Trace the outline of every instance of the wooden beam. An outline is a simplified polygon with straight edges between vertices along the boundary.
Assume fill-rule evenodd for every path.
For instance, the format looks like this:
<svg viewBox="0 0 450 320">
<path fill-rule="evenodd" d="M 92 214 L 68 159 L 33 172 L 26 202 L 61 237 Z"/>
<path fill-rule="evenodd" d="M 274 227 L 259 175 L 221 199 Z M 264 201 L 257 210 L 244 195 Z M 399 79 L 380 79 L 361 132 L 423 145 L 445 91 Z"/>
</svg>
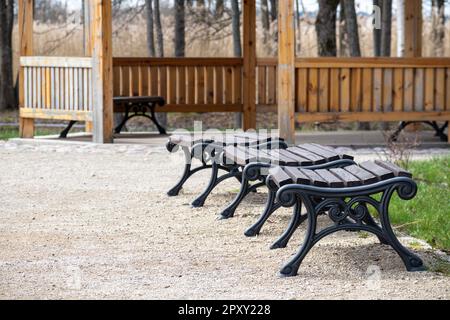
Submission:
<svg viewBox="0 0 450 320">
<path fill-rule="evenodd" d="M 19 0 L 18 13 L 19 36 L 20 52 L 20 56 L 31 56 L 33 53 L 33 14 L 34 0 Z M 34 138 L 34 119 L 20 117 L 20 138 Z M 19 107 L 24 107 L 25 98 L 24 97 L 24 74 L 23 69 L 19 67 Z"/>
<path fill-rule="evenodd" d="M 286 0 L 284 1 L 279 1 L 279 16 L 278 21 L 279 25 L 278 30 L 279 34 L 278 61 L 278 105 L 279 111 L 278 115 L 280 134 L 281 137 L 285 138 L 288 143 L 295 144 L 295 44 L 294 11 L 294 4 L 293 0 Z"/>
<path fill-rule="evenodd" d="M 422 28 L 423 24 L 422 9 L 422 0 L 408 0 L 404 1 L 405 5 L 405 22 L 404 20 L 405 28 L 405 57 L 422 57 Z"/>
<path fill-rule="evenodd" d="M 113 143 L 113 81 L 112 58 L 112 8 L 110 0 L 92 0 L 94 12 L 92 25 L 93 37 L 93 98 L 94 102 L 93 117 L 94 126 L 93 131 L 93 139 L 95 143 Z"/>
<path fill-rule="evenodd" d="M 92 6 L 93 2 L 89 0 L 83 0 L 83 15 L 84 21 L 83 19 L 84 39 L 84 53 L 86 57 L 92 57 L 93 52 L 92 41 L 93 32 L 92 29 L 92 15 L 94 10 Z M 87 120 L 85 130 L 88 134 L 93 132 L 93 123 Z"/>
<path fill-rule="evenodd" d="M 446 111 L 442 112 L 436 112 L 432 111 L 428 112 L 422 112 L 351 112 L 347 113 L 343 112 L 327 113 L 303 113 L 297 114 L 298 121 L 303 123 L 314 122 L 357 122 L 355 121 L 364 122 L 379 122 L 402 121 L 448 121 L 450 118 L 450 112 Z"/>
<path fill-rule="evenodd" d="M 245 130 L 256 129 L 256 0 L 243 0 L 243 52 L 244 56 L 243 69 L 243 102 L 244 106 L 243 119 L 243 129 Z"/>
</svg>

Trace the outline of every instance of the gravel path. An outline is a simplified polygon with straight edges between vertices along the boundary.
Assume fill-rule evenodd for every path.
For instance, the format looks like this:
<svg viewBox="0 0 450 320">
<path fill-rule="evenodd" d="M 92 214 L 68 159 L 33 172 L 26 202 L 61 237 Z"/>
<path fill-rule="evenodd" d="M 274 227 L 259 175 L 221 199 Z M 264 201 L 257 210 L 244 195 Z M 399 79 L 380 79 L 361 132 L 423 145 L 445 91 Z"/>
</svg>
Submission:
<svg viewBox="0 0 450 320">
<path fill-rule="evenodd" d="M 257 194 L 237 212 L 237 218 L 226 221 L 216 221 L 216 214 L 229 202 L 238 186 L 235 182 L 226 183 L 202 209 L 191 209 L 189 203 L 202 189 L 207 176 L 201 174 L 191 181 L 180 197 L 169 199 L 164 194 L 179 177 L 182 160 L 181 154 L 169 156 L 163 148 L 139 146 L 73 146 L 19 145 L 0 142 L 0 182 L 2 189 L 0 196 L 0 298 L 65 299 L 142 299 L 340 299 L 345 298 L 368 299 L 450 299 L 450 278 L 431 272 L 407 273 L 397 255 L 390 249 L 377 244 L 375 238 L 352 233 L 341 233 L 323 240 L 305 260 L 297 278 L 280 279 L 277 274 L 282 264 L 297 250 L 306 229 L 301 227 L 289 248 L 277 251 L 267 250 L 271 243 L 282 233 L 290 218 L 289 211 L 283 210 L 273 217 L 259 238 L 248 239 L 243 236 L 244 230 L 256 220 L 264 204 L 264 195 Z M 435 254 L 425 247 L 418 251 L 429 265 L 435 263 Z M 370 152 L 360 152 L 360 159 L 370 157 Z M 423 154 L 428 157 L 434 153 L 429 151 Z"/>
</svg>

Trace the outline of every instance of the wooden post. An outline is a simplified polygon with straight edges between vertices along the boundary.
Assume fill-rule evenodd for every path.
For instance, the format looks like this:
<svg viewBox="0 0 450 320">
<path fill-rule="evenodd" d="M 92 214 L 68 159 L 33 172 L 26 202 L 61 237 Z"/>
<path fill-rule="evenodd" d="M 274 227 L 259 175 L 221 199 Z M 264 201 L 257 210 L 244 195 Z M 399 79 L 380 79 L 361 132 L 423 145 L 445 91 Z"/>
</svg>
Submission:
<svg viewBox="0 0 450 320">
<path fill-rule="evenodd" d="M 92 57 L 93 53 L 92 42 L 93 31 L 92 30 L 92 16 L 93 10 L 92 5 L 92 1 L 88 0 L 83 0 L 83 27 L 84 35 L 83 33 L 84 41 L 84 53 L 86 57 Z M 86 122 L 85 131 L 87 133 L 93 133 L 93 123 L 89 121 Z"/>
<path fill-rule="evenodd" d="M 20 56 L 29 56 L 33 55 L 33 14 L 34 0 L 19 0 L 18 13 L 19 36 L 20 52 Z M 19 132 L 21 138 L 34 138 L 34 119 L 24 118 L 20 117 L 19 125 L 20 127 Z M 19 108 L 23 108 L 25 100 L 24 97 L 24 74 L 22 68 L 19 67 Z"/>
<path fill-rule="evenodd" d="M 422 0 L 408 0 L 404 2 L 405 4 L 405 19 L 404 23 L 405 31 L 405 37 L 404 41 L 405 45 L 405 57 L 422 57 L 422 29 L 423 25 L 422 8 Z"/>
<path fill-rule="evenodd" d="M 93 98 L 94 102 L 93 117 L 94 128 L 93 129 L 93 141 L 96 143 L 113 143 L 113 89 L 112 56 L 112 9 L 111 0 L 92 0 L 94 12 L 92 23 L 93 39 Z"/>
<path fill-rule="evenodd" d="M 279 25 L 278 30 L 279 34 L 278 63 L 278 111 L 280 136 L 284 138 L 289 144 L 295 144 L 295 35 L 294 4 L 293 0 L 279 1 L 279 16 L 278 21 Z"/>
<path fill-rule="evenodd" d="M 243 62 L 243 108 L 244 106 L 243 114 L 243 129 L 245 130 L 256 129 L 256 5 L 255 0 L 243 0 L 243 55 L 244 53 Z"/>
</svg>

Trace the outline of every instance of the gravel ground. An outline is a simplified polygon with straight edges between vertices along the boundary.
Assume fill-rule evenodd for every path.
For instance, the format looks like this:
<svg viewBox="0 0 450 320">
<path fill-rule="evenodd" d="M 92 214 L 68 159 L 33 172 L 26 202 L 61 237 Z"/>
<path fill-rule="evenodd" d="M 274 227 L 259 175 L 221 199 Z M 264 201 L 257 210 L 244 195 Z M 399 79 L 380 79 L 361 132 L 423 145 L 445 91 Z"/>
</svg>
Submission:
<svg viewBox="0 0 450 320">
<path fill-rule="evenodd" d="M 301 227 L 291 245 L 285 250 L 271 251 L 267 248 L 282 233 L 290 218 L 289 211 L 283 210 L 273 217 L 259 238 L 247 239 L 242 234 L 257 218 L 264 204 L 264 194 L 255 194 L 237 213 L 237 217 L 228 221 L 218 221 L 216 215 L 231 199 L 238 186 L 235 182 L 226 183 L 202 209 L 191 209 L 189 203 L 201 191 L 208 176 L 200 174 L 187 185 L 180 197 L 168 199 L 165 194 L 179 177 L 182 163 L 182 154 L 169 156 L 163 148 L 143 146 L 75 146 L 20 145 L 0 142 L 0 209 L 0 299 L 265 299 L 450 299 L 450 278 L 433 272 L 407 273 L 399 257 L 389 248 L 379 245 L 374 237 L 366 237 L 353 233 L 341 233 L 323 240 L 304 261 L 298 277 L 286 279 L 279 278 L 277 273 L 284 262 L 296 251 L 306 230 Z M 425 246 L 419 250 L 414 246 L 429 266 L 436 262 L 436 254 Z M 360 159 L 374 157 L 368 152 L 359 152 Z M 428 157 L 439 151 L 427 151 L 417 157 Z M 323 224 L 329 223 L 324 217 Z"/>
</svg>

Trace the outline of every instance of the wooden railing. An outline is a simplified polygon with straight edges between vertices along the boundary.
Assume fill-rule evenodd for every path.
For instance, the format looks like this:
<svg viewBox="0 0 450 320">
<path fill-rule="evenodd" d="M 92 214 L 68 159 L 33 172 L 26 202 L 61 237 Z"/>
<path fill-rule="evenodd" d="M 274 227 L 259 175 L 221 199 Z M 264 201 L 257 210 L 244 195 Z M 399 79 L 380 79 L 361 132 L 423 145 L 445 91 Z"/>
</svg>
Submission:
<svg viewBox="0 0 450 320">
<path fill-rule="evenodd" d="M 260 110 L 270 108 L 276 112 L 277 100 L 277 65 L 278 61 L 274 58 L 264 58 L 257 60 L 257 86 L 256 84 L 257 92 L 257 101 L 256 103 Z"/>
<path fill-rule="evenodd" d="M 24 104 L 21 108 L 20 112 L 22 117 L 27 118 L 90 121 L 92 118 L 93 103 L 92 98 L 92 65 L 90 58 L 30 57 L 21 57 L 20 62 L 20 66 L 23 72 L 23 86 Z"/>
<path fill-rule="evenodd" d="M 381 58 L 342 58 L 336 59 L 317 58 L 313 59 L 298 59 L 296 63 L 296 84 L 297 88 L 296 109 L 302 121 L 332 121 L 337 120 L 354 121 L 435 120 L 439 116 L 447 117 L 450 110 L 450 59 L 420 58 L 409 59 Z"/>
<path fill-rule="evenodd" d="M 168 105 L 160 111 L 167 112 L 241 112 L 243 107 L 242 102 L 242 59 L 230 58 L 145 58 L 113 58 L 114 96 L 140 96 L 144 95 L 165 97 Z"/>
</svg>

